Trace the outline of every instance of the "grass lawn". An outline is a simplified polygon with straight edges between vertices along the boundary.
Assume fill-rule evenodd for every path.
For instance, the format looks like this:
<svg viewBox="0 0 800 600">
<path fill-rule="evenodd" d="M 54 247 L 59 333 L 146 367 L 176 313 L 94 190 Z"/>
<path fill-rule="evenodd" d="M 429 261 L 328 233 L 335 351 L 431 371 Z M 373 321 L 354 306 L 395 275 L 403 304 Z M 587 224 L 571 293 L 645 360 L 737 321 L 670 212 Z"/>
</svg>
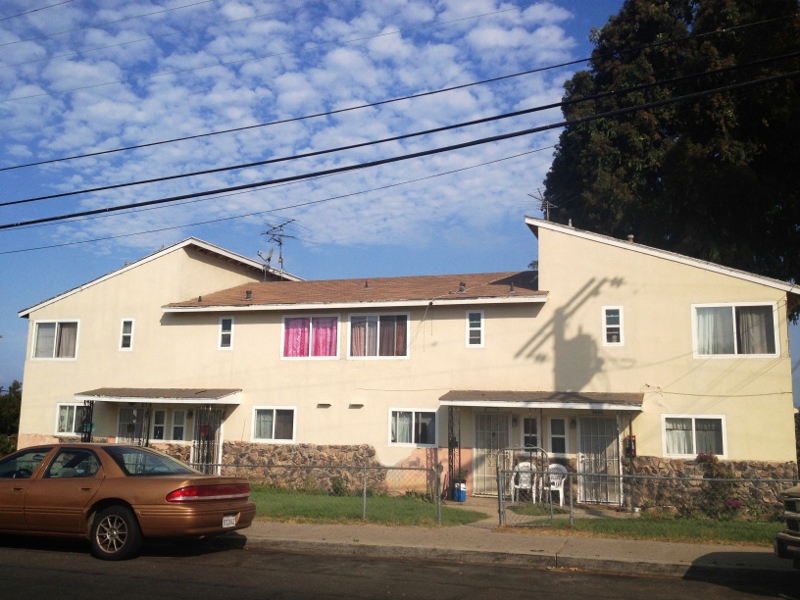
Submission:
<svg viewBox="0 0 800 600">
<path fill-rule="evenodd" d="M 560 519 L 556 520 L 551 531 L 559 535 L 583 535 L 597 537 L 680 542 L 719 544 L 771 546 L 776 533 L 785 529 L 785 524 L 778 522 L 725 522 L 685 519 L 650 519 L 644 518 L 632 519 L 608 518 L 606 519 L 575 519 L 574 528 L 570 528 L 569 521 Z M 537 533 L 542 533 L 542 529 L 537 527 Z"/>
<path fill-rule="evenodd" d="M 257 506 L 257 520 L 286 521 L 305 523 L 362 523 L 362 496 L 330 496 L 322 494 L 301 493 L 271 488 L 252 484 L 250 498 Z M 408 526 L 414 525 L 429 526 L 438 526 L 436 507 L 434 503 L 411 497 L 372 496 L 367 498 L 366 522 L 374 524 Z M 484 513 L 442 506 L 442 525 L 449 526 L 472 523 L 487 518 Z"/>
</svg>

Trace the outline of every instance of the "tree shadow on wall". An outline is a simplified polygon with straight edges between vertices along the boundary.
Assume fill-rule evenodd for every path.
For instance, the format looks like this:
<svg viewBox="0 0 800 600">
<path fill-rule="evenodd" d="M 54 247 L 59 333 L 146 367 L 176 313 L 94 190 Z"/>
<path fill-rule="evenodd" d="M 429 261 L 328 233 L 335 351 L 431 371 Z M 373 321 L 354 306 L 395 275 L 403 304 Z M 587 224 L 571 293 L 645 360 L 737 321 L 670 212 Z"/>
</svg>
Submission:
<svg viewBox="0 0 800 600">
<path fill-rule="evenodd" d="M 605 287 L 620 288 L 624 283 L 624 279 L 620 277 L 613 278 L 591 279 L 574 294 L 567 302 L 555 309 L 553 316 L 516 352 L 515 359 L 529 360 L 543 365 L 549 358 L 553 360 L 554 387 L 555 391 L 580 391 L 599 373 L 603 370 L 604 360 L 598 356 L 598 340 L 578 327 L 578 332 L 571 338 L 566 337 L 570 321 L 590 299 L 597 297 Z M 552 341 L 553 357 L 548 356 L 547 344 Z M 602 318 L 598 312 L 597 319 Z"/>
</svg>

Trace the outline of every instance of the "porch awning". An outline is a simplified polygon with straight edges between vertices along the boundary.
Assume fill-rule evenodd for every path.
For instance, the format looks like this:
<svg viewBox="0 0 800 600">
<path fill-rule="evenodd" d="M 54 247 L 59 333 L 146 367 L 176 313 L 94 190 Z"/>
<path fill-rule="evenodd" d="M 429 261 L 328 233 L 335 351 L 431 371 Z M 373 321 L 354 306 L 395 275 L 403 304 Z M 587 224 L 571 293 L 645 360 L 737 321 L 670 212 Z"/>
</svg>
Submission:
<svg viewBox="0 0 800 600">
<path fill-rule="evenodd" d="M 586 410 L 606 410 L 641 411 L 644 394 L 640 393 L 557 392 L 541 391 L 497 391 L 475 390 L 451 390 L 439 398 L 442 406 L 514 408 L 552 408 Z"/>
<path fill-rule="evenodd" d="M 74 398 L 78 401 L 92 401 L 126 403 L 181 404 L 193 405 L 202 404 L 214 404 L 237 405 L 241 402 L 240 395 L 241 389 L 170 388 L 99 388 L 94 390 L 76 393 Z"/>
</svg>

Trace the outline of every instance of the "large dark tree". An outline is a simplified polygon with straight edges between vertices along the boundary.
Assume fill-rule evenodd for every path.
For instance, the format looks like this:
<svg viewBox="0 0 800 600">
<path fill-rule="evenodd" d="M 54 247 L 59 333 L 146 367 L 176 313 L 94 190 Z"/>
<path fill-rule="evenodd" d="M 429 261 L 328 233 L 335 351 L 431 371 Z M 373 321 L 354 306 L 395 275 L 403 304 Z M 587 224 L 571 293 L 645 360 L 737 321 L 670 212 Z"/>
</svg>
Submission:
<svg viewBox="0 0 800 600">
<path fill-rule="evenodd" d="M 544 200 L 556 206 L 550 212 L 555 220 L 621 238 L 633 233 L 639 242 L 785 280 L 800 281 L 800 79 L 793 77 L 776 82 L 569 126 L 563 131 L 546 184 Z M 716 70 L 800 51 L 800 8 L 795 0 L 626 0 L 619 14 L 592 35 L 595 47 L 589 70 L 578 72 L 565 85 L 565 100 Z M 800 70 L 800 60 L 796 57 L 651 87 L 642 91 L 574 104 L 563 109 L 568 120 L 736 83 Z"/>
</svg>

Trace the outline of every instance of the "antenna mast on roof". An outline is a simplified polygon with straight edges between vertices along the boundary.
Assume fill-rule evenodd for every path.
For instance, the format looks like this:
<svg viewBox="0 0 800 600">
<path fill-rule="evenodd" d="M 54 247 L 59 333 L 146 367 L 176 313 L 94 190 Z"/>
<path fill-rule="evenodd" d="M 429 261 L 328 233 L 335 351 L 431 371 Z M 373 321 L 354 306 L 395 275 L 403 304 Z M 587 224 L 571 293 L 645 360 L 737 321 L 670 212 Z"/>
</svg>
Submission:
<svg viewBox="0 0 800 600">
<path fill-rule="evenodd" d="M 272 243 L 277 243 L 279 252 L 279 270 L 282 275 L 284 272 L 284 262 L 282 250 L 284 239 L 297 239 L 296 236 L 289 235 L 284 232 L 284 228 L 295 221 L 295 219 L 291 219 L 276 226 L 270 226 L 270 228 L 262 234 L 268 237 L 268 241 Z M 271 259 L 271 252 L 268 257 Z"/>
</svg>

